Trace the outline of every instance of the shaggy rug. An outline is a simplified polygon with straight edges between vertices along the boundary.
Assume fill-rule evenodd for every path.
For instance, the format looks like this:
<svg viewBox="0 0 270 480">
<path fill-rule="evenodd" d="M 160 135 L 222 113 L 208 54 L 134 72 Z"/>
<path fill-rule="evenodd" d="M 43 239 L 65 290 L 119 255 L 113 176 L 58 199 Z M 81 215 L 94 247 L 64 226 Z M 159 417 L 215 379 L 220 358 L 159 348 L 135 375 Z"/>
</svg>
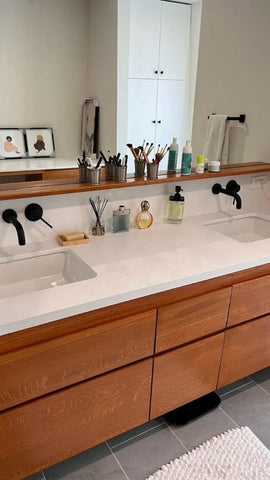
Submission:
<svg viewBox="0 0 270 480">
<path fill-rule="evenodd" d="M 162 466 L 160 470 L 147 478 L 147 480 L 270 480 L 270 452 L 247 426 L 231 430 L 212 438 L 190 452 L 185 454 L 166 465 Z"/>
</svg>

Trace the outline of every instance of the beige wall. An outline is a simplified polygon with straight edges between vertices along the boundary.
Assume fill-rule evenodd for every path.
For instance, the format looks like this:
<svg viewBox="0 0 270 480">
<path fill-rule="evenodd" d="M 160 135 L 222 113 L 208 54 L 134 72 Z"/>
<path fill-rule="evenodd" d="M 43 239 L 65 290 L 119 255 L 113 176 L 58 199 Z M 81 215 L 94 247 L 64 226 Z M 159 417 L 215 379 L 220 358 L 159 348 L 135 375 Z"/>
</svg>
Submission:
<svg viewBox="0 0 270 480">
<path fill-rule="evenodd" d="M 88 88 L 88 97 L 99 99 L 100 107 L 100 148 L 105 150 L 109 149 L 112 153 L 116 151 L 117 100 L 116 94 L 117 90 L 117 0 L 89 0 L 89 51 Z"/>
<path fill-rule="evenodd" d="M 0 112 L 0 126 L 51 126 L 54 130 L 57 156 L 67 156 L 71 158 L 78 156 L 80 144 L 81 112 L 82 103 L 87 94 L 88 19 L 88 0 L 0 0 L 0 30 L 1 34 L 0 51 L 0 63 L 1 67 L 0 82 L 1 101 Z"/>
<path fill-rule="evenodd" d="M 245 113 L 247 117 L 247 130 L 234 129 L 232 141 L 232 155 L 235 161 L 270 161 L 270 143 L 269 127 L 270 113 L 270 63 L 269 59 L 270 49 L 270 0 L 203 0 L 201 32 L 194 114 L 193 135 L 193 150 L 195 155 L 202 152 L 205 138 L 207 116 L 213 112 L 234 115 Z"/>
</svg>

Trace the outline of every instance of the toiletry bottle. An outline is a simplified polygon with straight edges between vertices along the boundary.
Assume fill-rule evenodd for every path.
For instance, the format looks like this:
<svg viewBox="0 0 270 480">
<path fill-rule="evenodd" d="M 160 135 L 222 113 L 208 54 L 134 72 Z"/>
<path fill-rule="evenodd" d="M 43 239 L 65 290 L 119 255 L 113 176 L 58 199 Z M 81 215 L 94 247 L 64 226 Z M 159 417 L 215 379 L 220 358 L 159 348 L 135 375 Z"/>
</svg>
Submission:
<svg viewBox="0 0 270 480">
<path fill-rule="evenodd" d="M 129 231 L 130 223 L 130 209 L 126 209 L 124 205 L 120 205 L 118 210 L 114 210 L 113 212 L 112 225 L 112 232 L 115 233 L 121 232 L 125 232 Z"/>
<path fill-rule="evenodd" d="M 191 173 L 192 152 L 191 140 L 187 140 L 186 143 L 186 144 L 183 149 L 182 158 L 181 170 L 181 174 L 186 175 L 190 175 Z"/>
<path fill-rule="evenodd" d="M 150 206 L 149 202 L 145 200 L 141 202 L 141 212 L 138 213 L 135 220 L 137 227 L 141 229 L 146 229 L 150 227 L 152 225 L 153 221 L 153 217 L 149 210 Z"/>
<path fill-rule="evenodd" d="M 177 143 L 177 138 L 175 137 L 173 137 L 173 141 L 169 148 L 169 153 L 167 169 L 168 173 L 171 173 L 176 172 L 177 162 L 178 155 L 178 151 L 179 147 Z"/>
<path fill-rule="evenodd" d="M 203 173 L 204 173 L 204 169 L 205 159 L 204 155 L 198 155 L 197 157 L 195 169 L 195 172 L 200 174 Z"/>
<path fill-rule="evenodd" d="M 167 205 L 167 210 L 166 219 L 168 223 L 178 224 L 182 222 L 184 209 L 184 203 L 185 199 L 184 198 L 181 194 L 180 192 L 183 191 L 181 187 L 182 186 L 176 186 L 175 189 L 175 194 L 169 197 L 169 201 Z"/>
</svg>

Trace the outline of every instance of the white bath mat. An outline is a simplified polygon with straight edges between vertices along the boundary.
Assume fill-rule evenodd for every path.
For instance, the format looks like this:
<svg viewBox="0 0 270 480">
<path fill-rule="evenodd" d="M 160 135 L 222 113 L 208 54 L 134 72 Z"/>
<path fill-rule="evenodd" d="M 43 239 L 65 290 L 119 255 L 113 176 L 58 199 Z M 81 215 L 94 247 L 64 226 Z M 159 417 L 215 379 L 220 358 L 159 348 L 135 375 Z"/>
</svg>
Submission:
<svg viewBox="0 0 270 480">
<path fill-rule="evenodd" d="M 147 480 L 270 480 L 270 452 L 254 434 L 248 427 L 241 427 L 226 432 L 207 441 L 192 451 L 185 454 L 166 465 L 162 466 L 160 470 L 150 476 Z"/>
</svg>

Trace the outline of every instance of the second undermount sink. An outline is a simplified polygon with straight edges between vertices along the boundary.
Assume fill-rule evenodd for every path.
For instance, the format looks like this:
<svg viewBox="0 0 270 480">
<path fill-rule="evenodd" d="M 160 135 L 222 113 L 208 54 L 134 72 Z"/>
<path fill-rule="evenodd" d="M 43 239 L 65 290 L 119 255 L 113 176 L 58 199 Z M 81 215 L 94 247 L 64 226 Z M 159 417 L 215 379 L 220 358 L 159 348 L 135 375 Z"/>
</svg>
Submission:
<svg viewBox="0 0 270 480">
<path fill-rule="evenodd" d="M 33 256 L 29 258 L 25 258 L 8 261 L 0 264 L 0 298 L 6 298 L 41 290 L 60 286 L 93 278 L 98 274 L 86 263 L 71 251 L 66 250 L 59 252 L 55 252 Z"/>
<path fill-rule="evenodd" d="M 268 238 L 270 238 L 270 217 L 260 214 L 245 214 L 247 215 L 242 215 L 225 218 L 204 222 L 203 225 L 217 232 L 241 242 L 247 243 L 256 241 Z"/>
</svg>

